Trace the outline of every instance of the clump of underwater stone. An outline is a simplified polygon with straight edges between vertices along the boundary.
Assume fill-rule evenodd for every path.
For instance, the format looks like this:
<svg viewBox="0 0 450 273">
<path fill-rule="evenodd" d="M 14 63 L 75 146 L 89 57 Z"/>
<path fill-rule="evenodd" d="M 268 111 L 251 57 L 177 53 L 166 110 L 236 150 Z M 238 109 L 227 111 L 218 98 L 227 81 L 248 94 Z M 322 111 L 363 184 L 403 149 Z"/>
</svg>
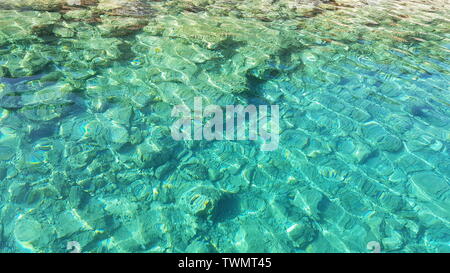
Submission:
<svg viewBox="0 0 450 273">
<path fill-rule="evenodd" d="M 0 166 L 0 181 L 2 181 L 5 177 L 6 179 L 7 173 L 7 168 L 3 167 Z"/>
<path fill-rule="evenodd" d="M 185 252 L 190 253 L 209 253 L 213 252 L 214 248 L 209 242 L 198 240 L 196 240 L 189 244 L 185 250 Z"/>
<path fill-rule="evenodd" d="M 78 32 L 79 39 L 74 39 L 65 41 L 65 45 L 63 48 L 64 57 L 66 58 L 65 65 L 66 66 L 78 71 L 89 71 L 89 69 L 95 70 L 96 68 L 108 66 L 115 60 L 119 59 L 123 53 L 119 48 L 125 43 L 117 39 L 100 37 L 93 29 L 85 32 Z"/>
<path fill-rule="evenodd" d="M 148 20 L 140 18 L 127 17 L 107 16 L 101 16 L 102 23 L 98 27 L 101 32 L 102 36 L 109 37 L 116 37 L 129 35 L 143 28 L 148 24 Z"/>
<path fill-rule="evenodd" d="M 317 234 L 317 230 L 314 229 L 312 224 L 310 220 L 308 218 L 304 217 L 298 222 L 300 223 L 296 223 L 291 226 L 286 230 L 287 234 L 289 237 L 293 242 L 294 246 L 301 248 L 304 248 L 314 240 Z"/>
<path fill-rule="evenodd" d="M 0 146 L 0 161 L 4 161 L 9 160 L 13 157 L 15 156 L 15 150 L 10 147 L 4 146 Z"/>
<path fill-rule="evenodd" d="M 0 130 L 0 161 L 5 160 L 9 160 L 15 156 L 16 152 L 17 146 L 19 143 L 19 137 L 17 134 L 16 130 L 3 126 Z"/>
<path fill-rule="evenodd" d="M 15 238 L 20 245 L 24 248 L 28 249 L 32 251 L 39 251 L 40 248 L 45 249 L 48 245 L 50 238 L 48 233 L 40 222 L 30 215 L 26 215 L 21 217 L 15 222 L 14 231 Z"/>
<path fill-rule="evenodd" d="M 85 21 L 85 20 L 89 21 L 94 15 L 94 14 L 91 10 L 79 9 L 74 9 L 76 10 L 72 10 L 68 11 L 63 15 L 64 19 L 78 21 Z"/>
<path fill-rule="evenodd" d="M 67 197 L 68 202 L 72 208 L 79 208 L 81 204 L 83 204 L 84 201 L 87 200 L 87 194 L 82 190 L 80 186 L 72 186 L 69 191 L 68 199 Z"/>
<path fill-rule="evenodd" d="M 364 163 L 372 154 L 373 152 L 369 146 L 363 143 L 358 143 L 352 155 L 355 161 L 360 164 Z"/>
<path fill-rule="evenodd" d="M 244 94 L 249 91 L 250 77 L 262 80 L 267 80 L 280 74 L 289 72 L 297 68 L 302 62 L 290 52 L 295 51 L 301 47 L 300 36 L 293 35 L 270 28 L 261 22 L 237 19 L 230 17 L 221 17 L 193 14 L 184 14 L 176 17 L 163 15 L 156 18 L 143 29 L 146 32 L 163 38 L 141 35 L 139 39 L 156 48 L 157 44 L 170 38 L 170 42 L 178 41 L 175 45 L 163 49 L 165 54 L 160 55 L 170 54 L 171 48 L 176 47 L 176 53 L 167 60 L 173 62 L 174 57 L 181 60 L 177 63 L 167 65 L 168 68 L 174 68 L 186 70 L 186 67 L 194 67 L 184 73 L 177 82 L 187 82 L 190 88 L 168 87 L 166 82 L 160 89 L 174 90 L 181 89 L 185 93 L 194 93 L 188 89 L 203 90 L 208 90 L 211 94 L 207 96 L 213 98 L 221 104 L 226 104 L 232 102 L 227 96 Z M 195 66 L 186 62 L 186 58 L 180 58 L 180 54 L 191 51 L 196 47 L 200 47 L 210 57 L 199 62 L 194 60 L 194 63 L 202 63 Z M 155 66 L 162 66 L 159 57 Z M 192 72 L 196 72 L 195 76 L 189 77 Z M 173 79 L 170 85 L 176 85 Z M 177 75 L 173 71 L 172 73 L 166 75 Z M 283 55 L 282 59 L 277 55 Z M 191 56 L 185 56 L 191 60 Z M 218 56 L 213 58 L 213 54 Z M 166 71 L 166 67 L 161 67 Z"/>
<path fill-rule="evenodd" d="M 74 87 L 68 83 L 60 82 L 59 83 L 36 92 L 31 95 L 25 96 L 22 97 L 22 102 L 24 106 L 20 110 L 21 113 L 30 120 L 41 121 L 47 121 L 62 117 L 67 113 L 73 103 L 69 95 L 74 91 Z"/>
<path fill-rule="evenodd" d="M 156 127 L 156 125 L 153 129 L 152 135 L 146 138 L 141 144 L 136 147 L 136 154 L 134 158 L 135 162 L 140 166 L 154 168 L 159 166 L 170 160 L 180 147 L 180 143 L 176 141 L 171 137 L 169 129 L 164 127 Z"/>
<path fill-rule="evenodd" d="M 208 168 L 202 164 L 200 163 L 187 163 L 180 166 L 180 170 L 182 170 L 181 175 L 184 178 L 188 180 L 204 180 L 208 179 Z"/>
<path fill-rule="evenodd" d="M 10 77 L 15 78 L 30 76 L 36 75 L 44 69 L 49 63 L 49 61 L 44 55 L 37 51 L 29 51 L 25 53 L 23 52 L 11 52 L 13 53 L 17 53 L 21 58 L 11 54 L 11 55 L 7 56 L 7 62 L 4 66 L 8 73 L 7 73 Z"/>
<path fill-rule="evenodd" d="M 152 10 L 150 5 L 149 5 L 148 1 L 138 0 L 99 0 L 99 2 L 95 9 L 97 12 L 112 15 L 135 16 L 142 16 L 151 14 L 153 10 Z"/>
<path fill-rule="evenodd" d="M 208 218 L 212 217 L 215 211 L 217 204 L 223 194 L 217 189 L 213 187 L 209 186 L 198 186 L 189 190 L 183 194 L 181 198 L 182 206 L 187 209 L 187 211 L 193 215 L 200 217 Z"/>
<path fill-rule="evenodd" d="M 67 1 L 71 1 L 69 0 L 19 0 L 21 1 L 13 0 L 2 0 L 0 3 L 0 8 L 8 9 L 29 9 L 36 10 L 51 11 L 55 11 L 61 9 L 63 5 L 67 3 Z"/>
<path fill-rule="evenodd" d="M 12 42 L 24 40 L 33 40 L 39 37 L 36 37 L 43 34 L 50 34 L 53 28 L 59 21 L 61 17 L 60 13 L 50 12 L 28 11 L 0 10 L 0 24 L 2 27 L 0 35 L 0 44 L 2 39 L 6 37 L 8 42 Z"/>
<path fill-rule="evenodd" d="M 0 77 L 6 77 L 8 75 L 8 71 L 7 70 L 4 66 L 0 66 Z M 5 86 L 4 84 L 0 84 L 0 93 L 1 93 L 3 89 L 4 91 Z"/>
<path fill-rule="evenodd" d="M 202 0 L 180 0 L 178 1 L 166 1 L 165 6 L 172 11 L 187 11 L 197 13 L 204 11 L 211 15 L 230 16 L 252 18 L 256 18 L 262 21 L 271 21 L 279 19 L 286 19 L 306 16 L 311 17 L 316 13 L 320 12 L 319 5 L 323 5 L 325 3 L 335 2 L 334 1 L 320 0 L 310 1 L 312 0 L 279 0 L 281 1 L 263 0 L 231 1 L 227 0 L 214 0 L 210 1 Z"/>
<path fill-rule="evenodd" d="M 63 27 L 56 27 L 53 29 L 53 33 L 58 37 L 66 38 L 70 38 L 74 36 L 75 36 L 75 32 L 69 28 Z"/>
<path fill-rule="evenodd" d="M 312 217 L 318 215 L 320 211 L 320 204 L 325 197 L 324 196 L 320 191 L 313 189 L 308 189 L 301 191 L 297 191 L 292 202 L 293 205 L 303 210 L 308 216 Z"/>
</svg>

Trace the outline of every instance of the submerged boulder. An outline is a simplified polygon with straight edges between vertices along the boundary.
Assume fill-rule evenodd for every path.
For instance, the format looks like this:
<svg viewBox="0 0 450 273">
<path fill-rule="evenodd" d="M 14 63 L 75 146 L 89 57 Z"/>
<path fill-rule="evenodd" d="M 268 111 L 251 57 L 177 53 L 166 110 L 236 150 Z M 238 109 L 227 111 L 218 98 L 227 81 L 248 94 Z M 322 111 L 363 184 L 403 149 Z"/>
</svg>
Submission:
<svg viewBox="0 0 450 273">
<path fill-rule="evenodd" d="M 152 14 L 152 10 L 148 2 L 143 0 L 98 0 L 98 4 L 95 9 L 96 10 L 101 13 L 104 13 L 114 15 L 141 16 Z"/>
<path fill-rule="evenodd" d="M 51 229 L 45 224 L 38 221 L 34 216 L 29 215 L 25 215 L 16 220 L 14 227 L 14 236 L 19 245 L 24 248 L 34 252 L 38 252 L 42 249 L 46 249 L 51 241 Z"/>
<path fill-rule="evenodd" d="M 53 27 L 61 18 L 61 14 L 54 12 L 26 11 L 4 10 L 0 10 L 0 42 L 3 36 L 8 42 L 12 42 L 22 40 L 31 40 L 36 39 L 39 35 L 51 33 Z"/>
<path fill-rule="evenodd" d="M 129 35 L 143 28 L 147 25 L 148 21 L 145 19 L 129 17 L 107 16 L 103 16 L 101 19 L 102 23 L 98 27 L 102 34 L 102 36 L 109 37 L 113 37 L 124 36 Z"/>
<path fill-rule="evenodd" d="M 27 9 L 36 10 L 51 11 L 55 11 L 61 9 L 64 4 L 67 4 L 68 1 L 73 3 L 73 0 L 19 0 L 21 1 L 13 0 L 2 0 L 0 3 L 0 8 L 7 9 Z"/>
<path fill-rule="evenodd" d="M 181 199 L 183 204 L 181 205 L 186 208 L 189 213 L 196 216 L 208 218 L 212 217 L 215 211 L 217 204 L 220 199 L 222 195 L 220 191 L 213 187 L 209 186 L 199 186 L 195 187 L 184 193 Z"/>
<path fill-rule="evenodd" d="M 286 232 L 288 236 L 292 241 L 294 245 L 295 246 L 301 248 L 306 248 L 315 238 L 317 234 L 317 230 L 314 229 L 312 224 L 310 220 L 308 218 L 304 217 L 305 218 L 302 218 L 300 222 L 294 224 L 287 229 Z"/>
</svg>

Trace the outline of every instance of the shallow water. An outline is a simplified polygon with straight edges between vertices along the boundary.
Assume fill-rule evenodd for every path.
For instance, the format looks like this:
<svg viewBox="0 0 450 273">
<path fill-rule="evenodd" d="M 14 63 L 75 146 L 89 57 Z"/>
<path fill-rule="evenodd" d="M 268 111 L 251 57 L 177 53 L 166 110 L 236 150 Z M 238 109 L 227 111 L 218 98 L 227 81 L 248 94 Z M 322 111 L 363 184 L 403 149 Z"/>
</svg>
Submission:
<svg viewBox="0 0 450 273">
<path fill-rule="evenodd" d="M 82 252 L 369 252 L 370 241 L 380 245 L 382 252 L 450 252 L 450 72 L 449 8 L 444 1 L 405 1 L 395 4 L 385 1 L 368 1 L 370 5 L 346 1 L 317 5 L 302 4 L 296 8 L 261 5 L 248 9 L 245 5 L 235 6 L 232 1 L 214 1 L 212 5 L 188 4 L 184 1 L 141 1 L 142 6 L 103 10 L 97 7 L 53 8 L 49 11 L 0 10 L 0 252 L 66 252 L 68 242 L 79 242 Z M 204 105 L 278 105 L 280 109 L 280 141 L 276 151 L 261 151 L 261 141 L 210 141 L 204 140 L 174 141 L 169 130 L 176 118 L 170 116 L 173 106 L 180 104 L 193 105 L 195 97 L 201 97 Z"/>
</svg>

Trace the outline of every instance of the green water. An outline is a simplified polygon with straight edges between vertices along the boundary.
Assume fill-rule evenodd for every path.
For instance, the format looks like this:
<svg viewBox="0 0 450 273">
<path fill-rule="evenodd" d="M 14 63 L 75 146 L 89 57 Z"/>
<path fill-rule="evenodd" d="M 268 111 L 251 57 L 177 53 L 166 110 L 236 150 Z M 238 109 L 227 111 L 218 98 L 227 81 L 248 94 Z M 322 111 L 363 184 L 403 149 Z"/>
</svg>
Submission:
<svg viewBox="0 0 450 273">
<path fill-rule="evenodd" d="M 32 4 L 4 0 L 0 17 L 0 252 L 68 252 L 67 243 L 78 242 L 82 252 L 371 252 L 369 245 L 378 244 L 383 252 L 450 252 L 450 63 L 449 6 L 443 1 L 368 1 L 370 5 L 355 1 L 317 1 L 325 4 L 284 0 L 269 5 L 263 1 L 142 1 L 126 0 L 64 6 L 41 0 Z M 176 119 L 170 115 L 173 107 L 180 104 L 193 105 L 195 97 L 201 97 L 204 105 L 279 105 L 280 141 L 276 151 L 260 151 L 261 141 L 239 141 L 173 140 L 170 129 Z"/>
</svg>

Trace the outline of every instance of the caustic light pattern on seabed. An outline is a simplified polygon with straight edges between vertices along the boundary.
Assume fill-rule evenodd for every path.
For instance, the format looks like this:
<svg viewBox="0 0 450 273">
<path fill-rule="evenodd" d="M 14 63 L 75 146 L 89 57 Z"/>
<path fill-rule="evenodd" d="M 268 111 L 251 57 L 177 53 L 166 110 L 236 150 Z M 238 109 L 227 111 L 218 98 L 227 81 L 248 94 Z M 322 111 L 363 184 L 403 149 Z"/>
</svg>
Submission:
<svg viewBox="0 0 450 273">
<path fill-rule="evenodd" d="M 0 9 L 0 252 L 66 252 L 67 243 L 77 242 L 83 252 L 369 252 L 368 243 L 379 242 L 382 252 L 450 252 L 450 173 L 449 6 L 447 1 L 416 0 L 392 1 L 290 1 L 238 1 L 210 0 L 139 1 L 135 0 L 27 1 L 1 0 Z M 181 104 L 192 106 L 195 97 L 201 97 L 205 105 L 279 105 L 280 136 L 278 149 L 269 152 L 261 151 L 258 141 L 174 141 L 170 132 L 172 107 Z"/>
</svg>

